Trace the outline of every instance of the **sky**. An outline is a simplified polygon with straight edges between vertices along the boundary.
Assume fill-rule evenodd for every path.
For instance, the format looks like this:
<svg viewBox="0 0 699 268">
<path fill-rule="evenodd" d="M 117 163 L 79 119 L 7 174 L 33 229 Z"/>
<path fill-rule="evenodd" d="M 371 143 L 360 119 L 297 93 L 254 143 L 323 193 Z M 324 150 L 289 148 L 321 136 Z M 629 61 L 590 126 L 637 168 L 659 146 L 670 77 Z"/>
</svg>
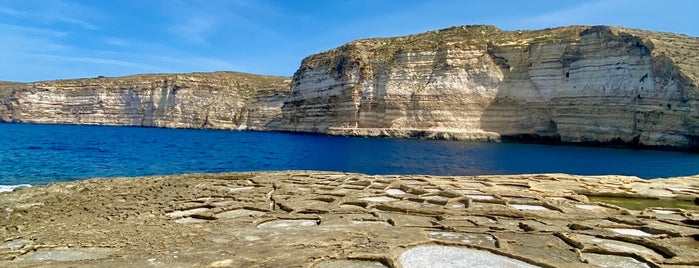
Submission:
<svg viewBox="0 0 699 268">
<path fill-rule="evenodd" d="M 306 0 L 24 0 L 0 0 L 0 80 L 23 82 L 103 76 L 119 76 L 143 73 L 175 73 L 221 71 L 235 71 L 269 75 L 292 76 L 304 57 L 336 47 L 356 39 L 405 35 L 462 25 L 484 24 L 493 25 L 505 30 L 523 30 L 572 25 L 611 25 L 699 36 L 699 1 L 691 0 L 646 1 L 642 0 L 529 0 L 525 1 L 507 0 Z"/>
</svg>

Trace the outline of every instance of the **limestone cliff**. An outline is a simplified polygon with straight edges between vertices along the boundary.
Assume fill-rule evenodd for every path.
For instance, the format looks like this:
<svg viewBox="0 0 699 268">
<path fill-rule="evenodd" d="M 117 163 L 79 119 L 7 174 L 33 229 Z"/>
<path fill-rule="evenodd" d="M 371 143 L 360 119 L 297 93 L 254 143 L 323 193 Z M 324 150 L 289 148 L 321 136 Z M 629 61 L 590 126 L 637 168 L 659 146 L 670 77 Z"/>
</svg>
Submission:
<svg viewBox="0 0 699 268">
<path fill-rule="evenodd" d="M 402 37 L 358 40 L 328 51 L 307 57 L 292 78 L 261 76 L 230 72 L 150 75 L 53 81 L 27 84 L 0 82 L 0 122 L 19 122 L 122 125 L 189 128 L 242 129 L 313 132 L 340 135 L 376 136 L 495 141 L 508 140 L 665 147 L 699 150 L 699 38 L 673 34 L 603 26 L 577 26 L 531 31 L 503 31 L 491 26 L 463 26 Z"/>
<path fill-rule="evenodd" d="M 11 83 L 0 83 L 0 122 L 15 122 L 114 125 L 183 128 L 244 129 L 262 130 L 279 123 L 281 115 L 280 109 L 284 98 L 288 93 L 290 79 L 283 77 L 262 76 L 231 72 L 210 73 L 139 75 L 114 78 L 96 78 L 39 82 L 27 84 Z"/>
<path fill-rule="evenodd" d="M 491 26 L 466 26 L 395 38 L 380 38 L 354 41 L 335 49 L 307 57 L 294 76 L 289 98 L 283 107 L 282 130 L 316 132 L 345 135 L 491 140 L 509 139 L 522 140 L 544 140 L 556 142 L 638 145 L 689 148 L 699 148 L 699 38 L 687 36 L 603 26 L 578 26 L 532 31 L 503 31 Z"/>
</svg>

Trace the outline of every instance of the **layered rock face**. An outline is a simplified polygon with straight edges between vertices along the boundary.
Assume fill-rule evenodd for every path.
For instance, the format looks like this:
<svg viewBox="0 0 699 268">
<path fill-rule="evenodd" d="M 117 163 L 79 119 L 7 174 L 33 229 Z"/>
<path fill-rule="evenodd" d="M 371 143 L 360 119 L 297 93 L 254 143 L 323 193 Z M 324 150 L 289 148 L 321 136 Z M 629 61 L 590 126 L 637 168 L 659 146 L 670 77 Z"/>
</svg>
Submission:
<svg viewBox="0 0 699 268">
<path fill-rule="evenodd" d="M 168 75 L 142 75 L 114 78 L 99 78 L 40 82 L 29 84 L 5 84 L 0 92 L 0 121 L 13 122 L 114 125 L 183 128 L 244 129 L 262 130 L 279 122 L 283 100 L 288 92 L 290 78 L 253 75 L 229 72 Z"/>
<path fill-rule="evenodd" d="M 699 38 L 672 34 L 602 26 L 578 26 L 532 31 L 504 32 L 492 26 L 463 26 L 402 37 L 358 40 L 329 51 L 306 57 L 292 79 L 227 72 L 205 74 L 151 75 L 42 82 L 27 84 L 0 82 L 0 121 L 16 122 L 124 125 L 188 128 L 242 129 L 313 132 L 340 135 L 376 136 L 495 141 L 509 140 L 664 147 L 699 150 Z"/>
<path fill-rule="evenodd" d="M 611 27 L 570 27 L 533 31 L 506 32 L 490 26 L 469 26 L 452 28 L 404 37 L 361 40 L 306 58 L 294 76 L 289 100 L 284 103 L 282 129 L 346 135 L 416 137 L 456 139 L 495 140 L 503 139 L 544 140 L 556 142 L 615 144 L 699 148 L 699 93 L 697 89 L 699 73 L 699 38 Z"/>
</svg>

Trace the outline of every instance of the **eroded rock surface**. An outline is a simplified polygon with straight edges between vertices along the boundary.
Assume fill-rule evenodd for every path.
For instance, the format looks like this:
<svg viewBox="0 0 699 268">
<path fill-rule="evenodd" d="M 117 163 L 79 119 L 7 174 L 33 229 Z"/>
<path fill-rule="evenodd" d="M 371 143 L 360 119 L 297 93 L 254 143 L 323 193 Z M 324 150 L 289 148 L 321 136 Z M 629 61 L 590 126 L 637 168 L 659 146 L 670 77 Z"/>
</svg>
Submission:
<svg viewBox="0 0 699 268">
<path fill-rule="evenodd" d="M 677 267 L 699 265 L 699 214 L 694 203 L 699 194 L 698 177 L 646 180 L 631 177 L 609 176 L 594 177 L 559 174 L 459 177 L 437 176 L 372 176 L 348 173 L 288 171 L 278 172 L 179 175 L 175 176 L 89 180 L 25 188 L 0 194 L 0 267 L 64 267 L 87 266 L 113 267 L 158 265 L 168 267 L 415 267 L 429 256 L 432 264 L 445 266 L 510 265 L 514 267 Z M 628 201 L 659 198 L 688 203 L 683 207 L 647 207 L 633 210 L 601 202 L 590 202 L 587 195 L 625 197 Z"/>
<path fill-rule="evenodd" d="M 307 57 L 294 76 L 289 100 L 283 105 L 284 129 L 346 135 L 482 140 L 534 140 L 556 142 L 699 148 L 699 38 L 672 34 L 602 26 L 591 27 L 579 26 L 532 31 L 503 31 L 491 26 L 465 26 L 394 38 L 379 38 L 354 41 L 335 49 Z"/>
<path fill-rule="evenodd" d="M 212 73 L 166 74 L 139 75 L 113 78 L 100 78 L 47 81 L 24 84 L 0 84 L 0 122 L 16 122 L 106 125 L 183 128 L 242 129 L 262 130 L 277 124 L 281 116 L 281 107 L 288 92 L 290 79 L 285 77 L 263 76 L 232 72 L 216 72 Z"/>
</svg>

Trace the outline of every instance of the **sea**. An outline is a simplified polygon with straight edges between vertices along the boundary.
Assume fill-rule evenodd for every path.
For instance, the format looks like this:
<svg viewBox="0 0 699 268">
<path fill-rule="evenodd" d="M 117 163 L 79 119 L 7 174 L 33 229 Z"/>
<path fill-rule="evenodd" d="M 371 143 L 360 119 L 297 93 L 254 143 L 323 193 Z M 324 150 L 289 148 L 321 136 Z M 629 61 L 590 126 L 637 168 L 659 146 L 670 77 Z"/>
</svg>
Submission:
<svg viewBox="0 0 699 268">
<path fill-rule="evenodd" d="M 297 133 L 128 127 L 0 123 L 0 191 L 9 191 L 13 188 L 98 177 L 125 177 L 174 174 L 290 170 L 309 170 L 355 172 L 375 175 L 398 174 L 455 175 L 562 173 L 585 175 L 630 175 L 648 179 L 699 174 L 699 153 L 533 144 L 464 142 L 458 141 L 344 137 Z"/>
</svg>

